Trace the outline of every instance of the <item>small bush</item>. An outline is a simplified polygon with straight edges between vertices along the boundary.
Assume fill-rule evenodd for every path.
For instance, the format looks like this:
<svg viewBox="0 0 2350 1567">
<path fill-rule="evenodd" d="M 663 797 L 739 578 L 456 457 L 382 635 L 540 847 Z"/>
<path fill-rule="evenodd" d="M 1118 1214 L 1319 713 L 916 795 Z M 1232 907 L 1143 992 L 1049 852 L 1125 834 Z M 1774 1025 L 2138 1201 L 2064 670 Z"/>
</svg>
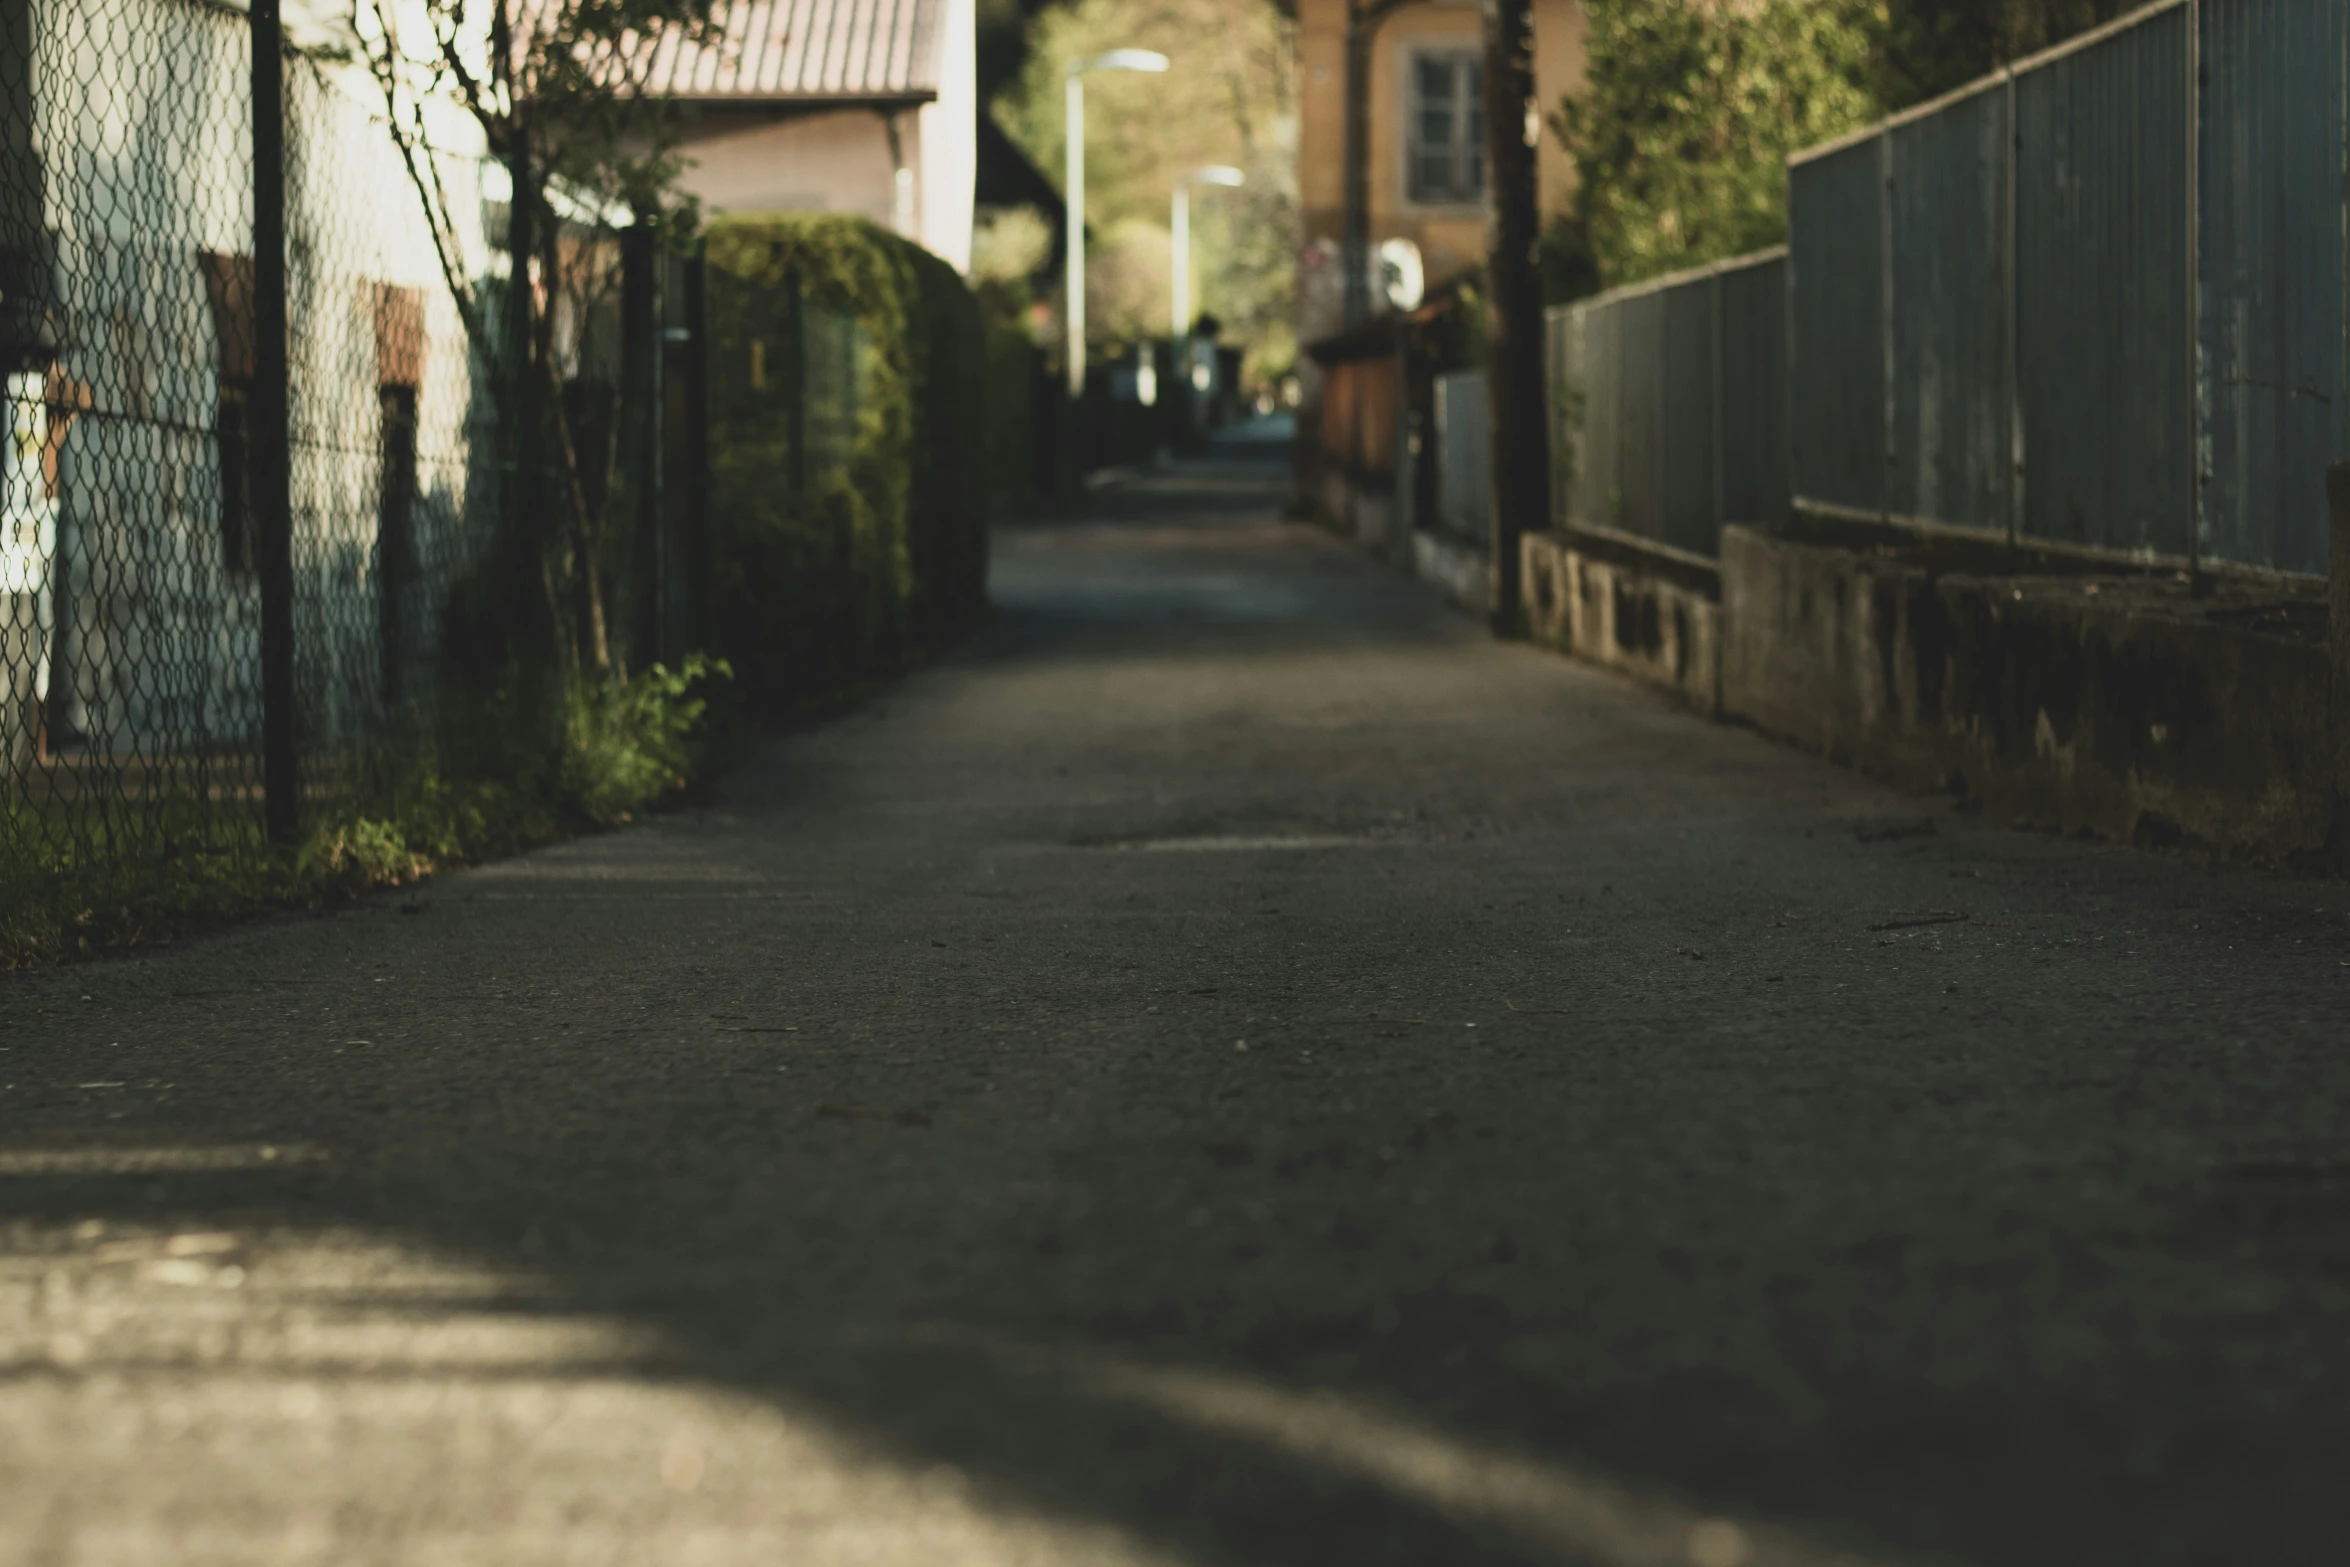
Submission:
<svg viewBox="0 0 2350 1567">
<path fill-rule="evenodd" d="M 373 887 L 410 884 L 437 871 L 534 846 L 569 832 L 616 824 L 684 785 L 699 759 L 711 683 L 729 676 L 726 664 L 696 655 L 675 673 L 658 666 L 572 694 L 560 744 L 551 755 L 511 737 L 532 731 L 522 699 L 511 691 L 446 714 L 435 728 L 390 747 L 354 807 L 325 817 L 297 849 L 274 848 L 263 841 L 256 816 L 222 834 L 220 818 L 191 804 L 186 816 L 209 830 L 176 851 L 101 839 L 77 856 L 0 877 L 0 969 L 85 957 L 162 941 L 264 909 L 310 907 Z"/>
</svg>

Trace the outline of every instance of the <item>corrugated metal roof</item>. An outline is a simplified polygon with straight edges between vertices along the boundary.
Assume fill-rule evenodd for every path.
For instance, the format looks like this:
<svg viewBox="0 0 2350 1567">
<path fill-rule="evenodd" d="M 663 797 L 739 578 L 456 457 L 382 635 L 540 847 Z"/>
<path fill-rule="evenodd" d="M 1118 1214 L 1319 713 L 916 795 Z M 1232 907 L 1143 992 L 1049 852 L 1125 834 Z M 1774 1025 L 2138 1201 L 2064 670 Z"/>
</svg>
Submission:
<svg viewBox="0 0 2350 1567">
<path fill-rule="evenodd" d="M 756 102 L 814 99 L 930 99 L 938 93 L 942 0 L 734 0 L 717 8 L 724 36 L 713 44 L 687 42 L 672 30 L 659 38 L 643 79 L 650 94 L 679 99 Z"/>
</svg>

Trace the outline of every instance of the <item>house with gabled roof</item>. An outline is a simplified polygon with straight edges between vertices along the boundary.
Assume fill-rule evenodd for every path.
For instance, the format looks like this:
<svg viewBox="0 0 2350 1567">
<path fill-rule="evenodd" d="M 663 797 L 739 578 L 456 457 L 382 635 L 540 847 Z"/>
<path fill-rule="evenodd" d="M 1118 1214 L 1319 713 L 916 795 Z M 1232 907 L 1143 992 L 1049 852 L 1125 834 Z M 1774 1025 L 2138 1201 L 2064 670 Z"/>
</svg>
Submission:
<svg viewBox="0 0 2350 1567">
<path fill-rule="evenodd" d="M 965 271 L 969 267 L 978 135 L 974 0 L 732 0 L 718 9 L 723 35 L 713 43 L 666 36 L 644 79 L 646 91 L 685 108 L 684 187 L 711 213 L 814 211 L 854 213 L 906 236 Z"/>
</svg>

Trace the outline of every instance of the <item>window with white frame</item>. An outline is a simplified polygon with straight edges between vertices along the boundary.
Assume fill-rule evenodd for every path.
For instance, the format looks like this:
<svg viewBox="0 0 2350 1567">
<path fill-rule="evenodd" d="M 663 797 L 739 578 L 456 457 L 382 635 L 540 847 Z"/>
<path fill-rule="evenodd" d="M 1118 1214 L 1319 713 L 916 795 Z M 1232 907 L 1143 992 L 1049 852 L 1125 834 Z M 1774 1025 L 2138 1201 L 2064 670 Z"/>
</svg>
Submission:
<svg viewBox="0 0 2350 1567">
<path fill-rule="evenodd" d="M 1484 195 L 1484 129 L 1481 58 L 1476 50 L 1419 50 L 1409 57 L 1407 83 L 1407 195 L 1415 204 L 1477 203 Z"/>
</svg>

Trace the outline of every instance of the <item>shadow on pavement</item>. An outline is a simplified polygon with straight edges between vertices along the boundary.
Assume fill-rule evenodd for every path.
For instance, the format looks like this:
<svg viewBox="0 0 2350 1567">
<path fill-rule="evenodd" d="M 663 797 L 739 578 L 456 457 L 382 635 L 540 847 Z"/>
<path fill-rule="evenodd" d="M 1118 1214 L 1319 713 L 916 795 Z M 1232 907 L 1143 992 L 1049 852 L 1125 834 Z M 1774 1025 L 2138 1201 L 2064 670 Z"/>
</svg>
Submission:
<svg viewBox="0 0 2350 1567">
<path fill-rule="evenodd" d="M 410 1426 L 431 1491 L 376 1499 L 381 1560 L 428 1514 L 462 1541 L 466 1434 L 565 1384 L 613 1381 L 745 1397 L 896 1473 L 952 1468 L 973 1509 L 1107 1527 L 1074 1543 L 896 1545 L 853 1486 L 828 1503 L 785 1470 L 727 1471 L 720 1436 L 611 1432 L 613 1469 L 541 1467 L 496 1447 L 507 1510 L 652 1474 L 684 1521 L 846 1519 L 805 1560 L 1161 1560 L 1270 1567 L 1333 1563 L 2314 1562 L 2330 1558 L 2349 1415 L 2350 1194 L 2320 1154 L 2343 1128 L 2337 953 L 2304 946 L 2310 887 L 1946 824 L 1890 840 L 1849 823 L 1923 808 L 1468 631 L 1420 593 L 1266 518 L 1263 465 L 1216 463 L 1104 493 L 1096 517 L 1007 532 L 995 640 L 837 723 L 778 744 L 704 812 L 131 962 L 18 977 L 0 989 L 9 1126 L 0 1143 L 9 1398 L 63 1400 L 46 1439 L 117 1465 L 115 1508 L 180 1462 L 233 1466 L 234 1382 L 307 1387 L 357 1423 L 409 1381 L 439 1390 Z M 642 1537 L 548 1559 L 748 1559 L 650 1520 Z M 361 1499 L 391 1450 L 358 1445 L 340 1482 L 290 1461 L 279 1481 Z M 1871 931 L 1920 908 L 1955 919 Z M 2258 996 L 2256 1031 L 2223 1003 Z"/>
</svg>

